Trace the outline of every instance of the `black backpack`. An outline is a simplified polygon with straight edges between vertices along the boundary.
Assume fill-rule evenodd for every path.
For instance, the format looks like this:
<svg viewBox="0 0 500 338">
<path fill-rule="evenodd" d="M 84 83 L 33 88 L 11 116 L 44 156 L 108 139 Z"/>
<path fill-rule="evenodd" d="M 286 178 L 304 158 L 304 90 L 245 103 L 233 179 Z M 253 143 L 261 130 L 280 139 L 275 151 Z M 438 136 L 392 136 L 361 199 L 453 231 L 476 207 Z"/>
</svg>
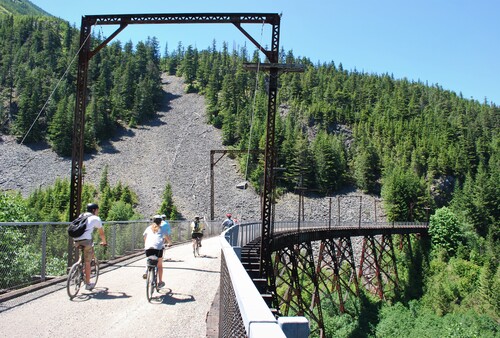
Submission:
<svg viewBox="0 0 500 338">
<path fill-rule="evenodd" d="M 85 231 L 87 227 L 87 226 L 88 217 L 92 215 L 91 213 L 84 213 L 79 215 L 76 219 L 72 221 L 67 230 L 70 237 L 75 238 L 82 236 Z"/>
</svg>

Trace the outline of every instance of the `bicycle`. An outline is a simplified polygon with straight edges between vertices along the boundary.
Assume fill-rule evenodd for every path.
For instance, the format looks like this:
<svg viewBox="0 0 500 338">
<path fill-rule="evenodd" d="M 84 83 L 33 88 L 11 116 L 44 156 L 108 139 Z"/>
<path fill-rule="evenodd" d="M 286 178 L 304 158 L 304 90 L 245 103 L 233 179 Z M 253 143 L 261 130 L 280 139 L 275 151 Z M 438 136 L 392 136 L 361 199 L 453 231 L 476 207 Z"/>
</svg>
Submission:
<svg viewBox="0 0 500 338">
<path fill-rule="evenodd" d="M 79 258 L 77 262 L 73 264 L 69 272 L 67 279 L 67 293 L 72 300 L 78 293 L 83 282 L 85 285 L 85 278 L 84 253 L 84 246 L 79 245 L 78 248 L 80 252 Z M 99 274 L 99 262 L 97 258 L 94 253 L 91 263 L 90 282 L 96 285 L 98 280 Z M 94 247 L 94 243 L 92 243 L 92 247 Z"/>
<path fill-rule="evenodd" d="M 158 261 L 159 257 L 158 257 L 154 255 L 147 257 L 147 282 L 146 286 L 147 298 L 150 303 L 155 289 L 158 293 L 159 292 L 158 273 Z"/>
<path fill-rule="evenodd" d="M 201 249 L 199 249 L 201 246 L 201 237 L 196 237 L 195 240 L 196 240 L 195 245 L 193 251 L 194 257 L 196 257 L 196 255 L 200 256 L 199 250 Z"/>
</svg>

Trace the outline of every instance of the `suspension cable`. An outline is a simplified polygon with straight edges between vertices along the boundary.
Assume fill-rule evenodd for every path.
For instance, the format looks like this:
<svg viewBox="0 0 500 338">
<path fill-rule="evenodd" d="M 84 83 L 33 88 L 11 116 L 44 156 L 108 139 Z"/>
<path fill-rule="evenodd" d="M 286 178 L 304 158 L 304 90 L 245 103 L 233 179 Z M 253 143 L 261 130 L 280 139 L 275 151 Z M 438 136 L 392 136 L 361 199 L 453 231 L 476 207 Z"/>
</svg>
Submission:
<svg viewBox="0 0 500 338">
<path fill-rule="evenodd" d="M 252 106 L 251 121 L 249 137 L 247 151 L 247 155 L 245 171 L 245 181 L 247 181 L 248 175 L 248 169 L 250 154 L 250 147 L 252 139 L 253 124 L 255 107 L 256 101 L 256 97 L 258 85 L 259 72 L 260 68 L 260 54 L 257 61 L 257 67 L 255 84 L 253 101 Z M 265 22 L 263 20 L 262 24 L 261 29 L 260 43 L 258 44 L 262 45 L 263 34 L 263 30 Z"/>
</svg>

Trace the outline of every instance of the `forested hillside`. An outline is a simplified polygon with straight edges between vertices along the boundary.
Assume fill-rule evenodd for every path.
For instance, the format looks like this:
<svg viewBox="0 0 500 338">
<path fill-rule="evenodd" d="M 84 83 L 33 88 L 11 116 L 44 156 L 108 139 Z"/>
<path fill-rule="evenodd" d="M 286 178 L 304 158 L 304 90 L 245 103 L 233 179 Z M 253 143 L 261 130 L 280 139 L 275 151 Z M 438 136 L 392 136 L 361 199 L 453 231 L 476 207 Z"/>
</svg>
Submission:
<svg viewBox="0 0 500 338">
<path fill-rule="evenodd" d="M 500 107 L 490 103 L 470 100 L 435 85 L 395 78 L 388 74 L 368 74 L 346 69 L 336 63 L 312 64 L 308 58 L 295 58 L 292 52 L 281 51 L 281 62 L 305 65 L 305 72 L 282 74 L 279 79 L 278 108 L 276 127 L 277 165 L 282 168 L 277 181 L 279 191 L 294 191 L 299 187 L 327 196 L 351 184 L 382 197 L 389 221 L 430 221 L 431 245 L 418 248 L 422 260 L 415 266 L 400 267 L 408 274 L 402 280 L 407 292 L 392 300 L 395 306 L 384 305 L 368 299 L 363 312 L 350 317 L 328 308 L 329 326 L 336 336 L 376 335 L 386 337 L 417 336 L 442 336 L 451 329 L 465 336 L 477 335 L 496 336 L 500 319 L 499 219 L 500 213 Z M 246 62 L 259 62 L 258 53 L 243 49 L 230 51 L 225 43 L 202 50 L 180 44 L 171 51 L 166 46 L 162 56 L 157 40 L 153 38 L 135 45 L 115 41 L 101 51 L 91 60 L 88 87 L 89 101 L 86 113 L 85 144 L 88 151 L 99 147 L 100 142 L 111 137 L 116 127 L 123 124 L 133 127 L 154 116 L 160 100 L 160 71 L 185 77 L 187 91 L 203 93 L 207 101 L 206 120 L 222 130 L 224 145 L 237 149 L 264 148 L 267 105 L 266 74 L 247 71 L 242 65 Z M 14 135 L 25 143 L 46 142 L 59 154 L 66 155 L 70 153 L 76 82 L 76 64 L 72 62 L 78 50 L 79 32 L 66 22 L 45 16 L 7 15 L 0 15 L 0 132 Z M 249 178 L 258 191 L 263 169 L 262 158 L 256 154 L 240 158 L 243 173 L 248 168 Z M 94 47 L 103 39 L 93 36 Z"/>
<path fill-rule="evenodd" d="M 0 14 L 26 15 L 49 15 L 49 14 L 30 2 L 25 0 L 0 0 Z"/>
<path fill-rule="evenodd" d="M 306 59 L 295 59 L 292 53 L 282 53 L 284 62 L 305 64 L 306 70 L 304 74 L 292 73 L 281 75 L 278 100 L 279 112 L 276 122 L 278 165 L 287 169 L 279 181 L 283 189 L 293 190 L 298 185 L 328 194 L 348 184 L 354 183 L 365 191 L 382 194 L 391 220 L 426 220 L 435 208 L 448 205 L 452 202 L 461 205 L 460 209 L 473 216 L 481 208 L 481 219 L 472 220 L 477 230 L 486 237 L 488 227 L 498 221 L 498 194 L 500 161 L 499 152 L 500 108 L 492 104 L 467 100 L 436 86 L 429 86 L 404 79 L 399 80 L 387 75 L 366 74 L 343 70 L 342 65 L 329 64 L 313 65 Z M 243 63 L 250 60 L 246 50 L 228 52 L 226 46 L 219 53 L 214 46 L 211 50 L 198 51 L 190 46 L 166 53 L 166 69 L 172 73 L 182 74 L 190 85 L 187 89 L 203 93 L 207 100 L 207 119 L 222 129 L 225 145 L 237 148 L 262 148 L 265 131 L 265 117 L 267 108 L 266 75 L 249 72 L 243 69 Z M 263 168 L 257 160 L 252 160 L 251 176 L 257 183 Z M 257 62 L 255 54 L 251 61 Z"/>
<path fill-rule="evenodd" d="M 62 155 L 70 155 L 76 84 L 75 74 L 77 65 L 74 61 L 79 47 L 79 32 L 66 22 L 51 17 L 0 15 L 0 24 L 0 123 L 3 132 L 12 134 L 25 143 L 47 141 L 55 151 Z M 86 115 L 85 144 L 87 152 L 94 149 L 99 142 L 112 136 L 118 123 L 123 123 L 133 126 L 155 114 L 159 104 L 161 94 L 159 64 L 158 42 L 154 38 L 133 46 L 131 42 L 122 45 L 119 41 L 113 43 L 99 53 L 91 60 L 89 70 L 89 100 Z M 94 47 L 103 40 L 98 35 L 91 40 Z"/>
</svg>

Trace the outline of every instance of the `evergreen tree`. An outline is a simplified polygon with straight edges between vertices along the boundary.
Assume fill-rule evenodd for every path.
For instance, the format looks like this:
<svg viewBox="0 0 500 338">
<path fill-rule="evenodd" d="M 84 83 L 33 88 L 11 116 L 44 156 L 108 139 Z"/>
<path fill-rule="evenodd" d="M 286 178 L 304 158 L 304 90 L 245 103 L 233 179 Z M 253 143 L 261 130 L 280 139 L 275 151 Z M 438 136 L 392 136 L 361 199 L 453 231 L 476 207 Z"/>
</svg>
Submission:
<svg viewBox="0 0 500 338">
<path fill-rule="evenodd" d="M 357 186 L 365 192 L 377 193 L 378 187 L 377 181 L 380 175 L 379 170 L 379 160 L 376 152 L 374 148 L 369 146 L 361 146 L 357 148 L 357 152 L 354 158 L 354 171 L 353 175 L 356 181 Z"/>
<path fill-rule="evenodd" d="M 389 221 L 410 221 L 419 220 L 416 216 L 422 213 L 425 206 L 425 196 L 424 187 L 419 178 L 413 172 L 404 170 L 398 167 L 386 172 L 383 177 L 382 196 Z M 422 222 L 425 219 L 421 218 Z"/>
<path fill-rule="evenodd" d="M 167 182 L 163 195 L 162 202 L 159 210 L 159 214 L 163 214 L 167 215 L 168 218 L 172 220 L 177 218 L 177 210 L 174 204 L 173 199 L 173 194 L 172 189 L 170 183 Z"/>
<path fill-rule="evenodd" d="M 72 151 L 73 116 L 74 96 L 69 96 L 69 97 L 61 99 L 58 104 L 55 114 L 52 119 L 48 131 L 48 137 L 54 151 L 63 156 L 70 156 Z"/>
<path fill-rule="evenodd" d="M 102 172 L 101 177 L 99 184 L 99 191 L 104 191 L 106 187 L 109 187 L 108 175 L 108 171 L 109 169 L 107 164 L 106 164 Z"/>
<path fill-rule="evenodd" d="M 313 148 L 316 167 L 317 181 L 319 189 L 324 192 L 334 192 L 345 184 L 347 174 L 347 163 L 342 142 L 342 140 L 335 137 L 324 132 L 320 132 L 316 137 L 313 144 Z"/>
</svg>

